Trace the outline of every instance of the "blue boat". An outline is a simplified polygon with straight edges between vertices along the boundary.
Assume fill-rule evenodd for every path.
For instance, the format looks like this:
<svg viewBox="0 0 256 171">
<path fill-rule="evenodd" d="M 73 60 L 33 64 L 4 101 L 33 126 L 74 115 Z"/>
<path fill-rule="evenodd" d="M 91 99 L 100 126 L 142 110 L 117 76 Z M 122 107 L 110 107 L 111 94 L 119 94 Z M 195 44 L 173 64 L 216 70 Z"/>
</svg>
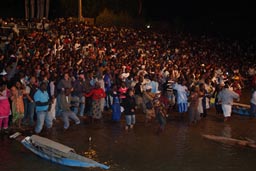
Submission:
<svg viewBox="0 0 256 171">
<path fill-rule="evenodd" d="M 31 136 L 25 137 L 21 142 L 25 147 L 37 155 L 43 158 L 62 165 L 76 167 L 98 167 L 104 169 L 109 169 L 110 167 L 106 165 L 97 162 L 93 160 L 77 154 L 72 148 L 46 138 L 37 135 L 33 135 Z"/>
<path fill-rule="evenodd" d="M 232 108 L 232 112 L 236 114 L 246 116 L 250 116 L 250 113 L 248 109 L 246 108 Z"/>
<path fill-rule="evenodd" d="M 250 105 L 247 104 L 237 103 L 234 102 L 232 106 L 232 113 L 233 113 L 245 116 L 250 116 Z"/>
</svg>

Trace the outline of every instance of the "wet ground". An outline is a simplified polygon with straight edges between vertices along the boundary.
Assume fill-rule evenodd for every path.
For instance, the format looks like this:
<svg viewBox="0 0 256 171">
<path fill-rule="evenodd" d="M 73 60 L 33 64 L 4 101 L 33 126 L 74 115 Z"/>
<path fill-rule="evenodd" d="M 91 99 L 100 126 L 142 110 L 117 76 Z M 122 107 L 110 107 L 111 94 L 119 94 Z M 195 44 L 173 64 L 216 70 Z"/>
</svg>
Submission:
<svg viewBox="0 0 256 171">
<path fill-rule="evenodd" d="M 256 141 L 256 118 L 250 118 L 233 114 L 231 120 L 223 123 L 221 115 L 216 115 L 214 108 L 208 111 L 209 115 L 196 125 L 188 126 L 186 116 L 185 121 L 178 121 L 176 113 L 172 114 L 167 124 L 167 130 L 158 136 L 155 132 L 157 126 L 156 122 L 145 126 L 143 114 L 137 114 L 137 123 L 134 129 L 128 132 L 123 129 L 125 124 L 124 117 L 120 123 L 114 123 L 110 122 L 110 113 L 105 113 L 104 123 L 97 123 L 91 124 L 86 120 L 80 125 L 72 125 L 68 131 L 64 132 L 61 127 L 63 123 L 60 121 L 56 123 L 50 134 L 44 134 L 46 137 L 74 148 L 78 153 L 110 166 L 110 171 L 201 171 L 241 171 L 251 171 L 255 170 L 256 164 L 256 150 L 252 148 L 232 146 L 214 142 L 206 139 L 201 136 L 203 134 L 208 134 L 221 135 L 241 139 L 248 138 Z M 0 135 L 0 171 L 80 171 L 85 170 L 96 171 L 102 169 L 96 168 L 76 168 L 61 166 L 40 158 L 22 146 L 19 142 L 9 139 L 7 135 Z M 243 96 L 242 102 L 249 103 L 249 94 Z"/>
</svg>

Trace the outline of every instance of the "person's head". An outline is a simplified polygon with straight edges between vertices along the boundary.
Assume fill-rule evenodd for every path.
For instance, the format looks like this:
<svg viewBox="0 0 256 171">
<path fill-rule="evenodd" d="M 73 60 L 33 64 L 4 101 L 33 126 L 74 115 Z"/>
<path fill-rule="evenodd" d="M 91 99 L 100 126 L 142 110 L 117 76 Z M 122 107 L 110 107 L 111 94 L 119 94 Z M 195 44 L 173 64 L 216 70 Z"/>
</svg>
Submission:
<svg viewBox="0 0 256 171">
<path fill-rule="evenodd" d="M 47 83 L 46 82 L 42 82 L 40 85 L 40 90 L 45 91 L 47 90 Z"/>
<path fill-rule="evenodd" d="M 130 97 L 134 96 L 134 92 L 133 89 L 129 89 L 128 88 L 127 93 Z"/>
<path fill-rule="evenodd" d="M 125 82 L 122 82 L 121 85 L 122 88 L 125 88 L 126 86 Z"/>
<path fill-rule="evenodd" d="M 67 80 L 69 80 L 69 73 L 66 72 L 64 75 L 64 79 Z"/>
<path fill-rule="evenodd" d="M 0 77 L 0 91 L 3 91 L 5 89 L 6 85 L 2 79 Z"/>
<path fill-rule="evenodd" d="M 19 75 L 18 73 L 20 79 L 24 78 L 25 76 L 25 74 L 22 70 L 20 73 L 19 71 Z"/>
<path fill-rule="evenodd" d="M 18 94 L 18 91 L 16 87 L 14 86 L 12 86 L 11 89 L 11 94 L 15 96 Z"/>
<path fill-rule="evenodd" d="M 100 87 L 100 83 L 98 82 L 96 82 L 94 86 L 96 88 L 94 89 L 99 89 Z"/>
<path fill-rule="evenodd" d="M 117 91 L 117 85 L 115 84 L 112 85 L 112 90 L 115 91 Z"/>
<path fill-rule="evenodd" d="M 227 83 L 225 83 L 224 88 L 229 88 L 229 84 Z"/>
<path fill-rule="evenodd" d="M 79 80 L 81 81 L 85 80 L 85 78 L 84 74 L 80 73 L 82 74 L 79 74 Z"/>
<path fill-rule="evenodd" d="M 185 85 L 185 80 L 182 78 L 178 78 L 178 81 L 177 82 L 182 85 Z"/>
<path fill-rule="evenodd" d="M 198 92 L 199 90 L 199 86 L 192 86 L 191 88 L 191 92 Z"/>
<path fill-rule="evenodd" d="M 98 80 L 102 80 L 103 78 L 102 73 L 97 73 L 96 76 Z"/>
<path fill-rule="evenodd" d="M 212 83 L 211 82 L 210 78 L 206 78 L 208 79 L 205 79 L 205 83 L 208 84 Z"/>
<path fill-rule="evenodd" d="M 15 83 L 15 87 L 19 89 L 22 88 L 22 85 L 20 81 L 18 81 Z"/>
<path fill-rule="evenodd" d="M 35 76 L 31 76 L 30 80 L 30 84 L 35 84 L 36 82 L 36 77 Z"/>
<path fill-rule="evenodd" d="M 200 90 L 206 89 L 205 88 L 205 84 L 204 83 L 200 83 L 199 86 Z"/>
<path fill-rule="evenodd" d="M 136 75 L 137 76 L 134 76 L 133 80 L 136 81 L 140 80 L 138 79 L 140 78 Z"/>
<path fill-rule="evenodd" d="M 143 76 L 139 76 L 139 82 L 142 83 L 144 79 Z"/>
<path fill-rule="evenodd" d="M 70 95 L 71 91 L 71 89 L 69 88 L 65 88 L 65 93 L 66 97 L 68 95 Z"/>
</svg>

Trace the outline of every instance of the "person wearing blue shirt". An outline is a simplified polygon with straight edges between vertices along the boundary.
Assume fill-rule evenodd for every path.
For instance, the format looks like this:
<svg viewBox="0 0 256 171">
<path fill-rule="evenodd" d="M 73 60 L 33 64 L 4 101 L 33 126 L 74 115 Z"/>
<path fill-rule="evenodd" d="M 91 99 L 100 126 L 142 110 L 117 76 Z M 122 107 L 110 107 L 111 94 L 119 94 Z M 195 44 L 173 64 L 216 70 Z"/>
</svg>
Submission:
<svg viewBox="0 0 256 171">
<path fill-rule="evenodd" d="M 52 127 L 52 118 L 49 112 L 50 107 L 51 105 L 49 95 L 47 91 L 47 84 L 44 82 L 43 81 L 40 85 L 40 87 L 36 92 L 34 95 L 34 100 L 36 104 L 36 109 L 37 121 L 35 129 L 35 133 L 39 134 L 42 130 L 45 122 L 45 124 L 48 129 Z"/>
</svg>

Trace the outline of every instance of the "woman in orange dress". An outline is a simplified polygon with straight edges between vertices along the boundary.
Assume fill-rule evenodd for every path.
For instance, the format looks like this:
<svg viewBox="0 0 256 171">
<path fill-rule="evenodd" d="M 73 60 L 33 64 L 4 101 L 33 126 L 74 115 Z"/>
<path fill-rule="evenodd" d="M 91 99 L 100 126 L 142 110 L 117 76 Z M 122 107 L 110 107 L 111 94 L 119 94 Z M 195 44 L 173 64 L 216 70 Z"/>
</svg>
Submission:
<svg viewBox="0 0 256 171">
<path fill-rule="evenodd" d="M 23 98 L 23 94 L 22 90 L 18 90 L 14 85 L 12 88 L 11 86 L 11 99 L 12 103 L 11 104 L 13 123 L 19 128 L 21 128 L 21 120 L 24 116 L 24 107 Z"/>
</svg>

